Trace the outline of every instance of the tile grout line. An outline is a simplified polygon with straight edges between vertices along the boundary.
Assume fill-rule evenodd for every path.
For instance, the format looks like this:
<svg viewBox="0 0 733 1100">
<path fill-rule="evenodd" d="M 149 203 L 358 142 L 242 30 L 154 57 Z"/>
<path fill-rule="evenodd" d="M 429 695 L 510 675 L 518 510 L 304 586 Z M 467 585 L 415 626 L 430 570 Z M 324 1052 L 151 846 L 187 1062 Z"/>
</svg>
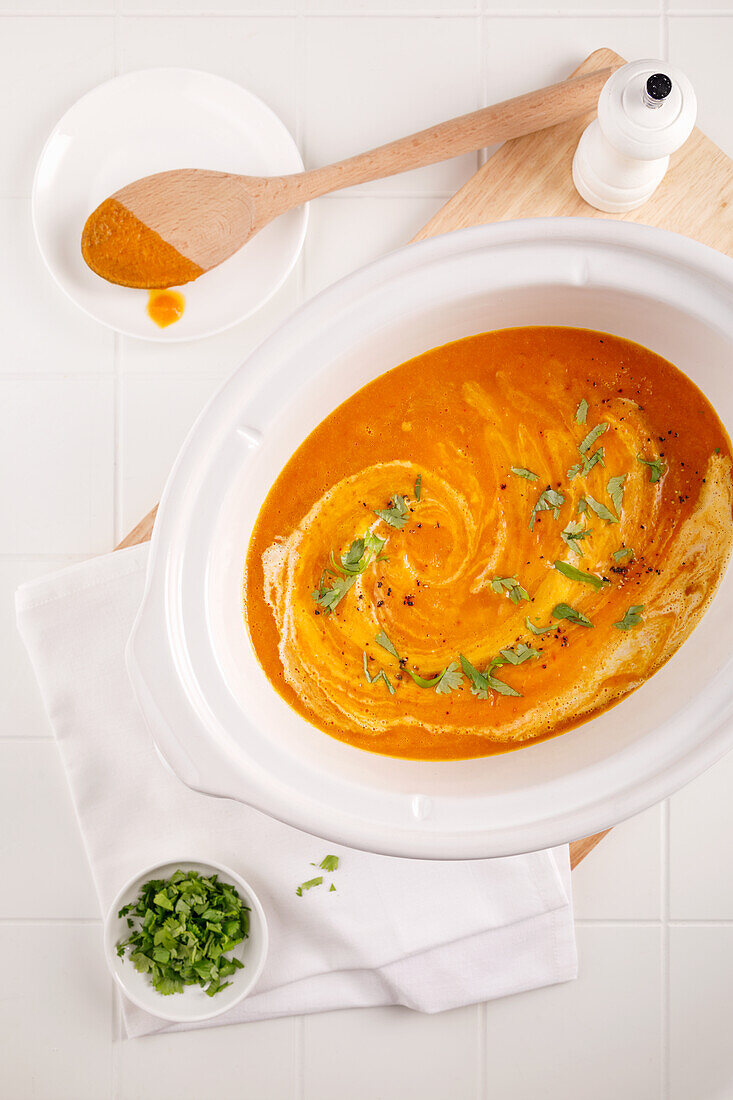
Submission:
<svg viewBox="0 0 733 1100">
<path fill-rule="evenodd" d="M 663 928 L 666 924 L 670 928 L 733 928 L 733 918 L 709 918 L 671 919 L 667 921 L 651 918 L 647 919 L 627 918 L 580 918 L 575 921 L 576 927 L 591 928 L 643 928 L 656 927 Z M 65 924 L 102 924 L 102 917 L 0 917 L 0 924 L 22 924 L 26 923 L 42 925 Z M 18 745 L 33 743 L 55 743 L 55 738 L 50 734 L 48 737 L 38 736 L 29 737 L 17 736 L 8 736 L 0 737 L 0 743 Z"/>
<path fill-rule="evenodd" d="M 305 1096 L 305 1038 L 306 1018 L 303 1014 L 294 1018 L 293 1052 L 294 1072 L 294 1081 L 293 1100 L 304 1100 Z"/>
<path fill-rule="evenodd" d="M 0 734 L 0 745 L 33 744 L 44 743 L 49 742 L 54 743 L 56 739 L 52 732 L 46 735 L 36 734 L 29 735 L 17 734 Z"/>
<path fill-rule="evenodd" d="M 669 0 L 660 0 L 660 58 L 669 61 L 669 15 L 668 6 Z"/>
<path fill-rule="evenodd" d="M 113 338 L 113 471 L 112 500 L 113 546 L 123 537 L 122 522 L 122 472 L 121 449 L 122 387 L 121 359 L 122 355 L 122 337 L 115 331 Z M 114 0 L 113 43 L 113 71 L 116 78 L 121 72 L 120 31 L 120 18 L 121 0 Z"/>
<path fill-rule="evenodd" d="M 489 85 L 489 67 L 488 63 L 489 43 L 489 21 L 483 7 L 483 3 L 480 3 L 479 18 L 480 67 L 479 74 L 481 93 L 481 107 L 488 107 Z M 487 158 L 485 147 L 478 151 L 477 157 L 479 168 L 485 165 Z"/>
<path fill-rule="evenodd" d="M 484 9 L 483 14 L 497 19 L 512 20 L 551 19 L 555 20 L 644 19 L 659 17 L 659 9 L 653 7 L 638 9 L 560 9 L 556 7 L 529 9 Z M 278 11 L 254 10 L 182 11 L 175 9 L 131 9 L 119 14 L 122 19 L 176 19 L 180 20 L 227 19 L 233 20 L 244 19 L 280 20 L 298 18 L 298 10 L 286 9 Z M 347 19 L 351 20 L 404 19 L 465 20 L 476 18 L 476 10 L 424 9 L 386 9 L 371 11 L 346 11 L 335 9 L 309 12 L 309 19 Z M 53 10 L 30 12 L 18 9 L 0 11 L 0 20 L 27 19 L 35 20 L 68 18 L 75 19 L 113 20 L 117 17 L 115 11 L 97 12 L 90 10 L 63 11 Z M 733 10 L 709 8 L 689 8 L 667 13 L 669 19 L 733 19 Z"/>
<path fill-rule="evenodd" d="M 114 341 L 114 383 L 113 406 L 113 488 L 112 492 L 113 530 L 113 545 L 117 545 L 124 534 L 122 516 L 123 504 L 121 443 L 122 431 L 123 382 L 120 362 L 121 358 L 121 336 L 115 332 Z"/>
<path fill-rule="evenodd" d="M 472 108 L 473 112 L 483 106 L 483 55 L 481 34 L 483 22 L 478 5 L 473 13 L 475 46 L 477 65 L 476 78 L 474 92 L 474 102 Z M 471 171 L 471 177 L 481 166 L 481 149 L 476 149 L 473 154 L 474 161 Z"/>
<path fill-rule="evenodd" d="M 600 918 L 576 918 L 574 922 L 575 927 L 602 928 L 624 928 L 661 927 L 662 923 L 661 918 Z"/>
<path fill-rule="evenodd" d="M 0 382 L 16 382 L 21 381 L 29 383 L 51 382 L 90 381 L 99 382 L 109 380 L 112 371 L 108 370 L 68 371 L 32 371 L 27 372 L 11 371 L 0 371 Z"/>
<path fill-rule="evenodd" d="M 671 857 L 670 802 L 668 798 L 662 803 L 661 832 L 660 900 L 662 921 L 660 940 L 660 1047 L 660 1100 L 669 1100 L 671 1085 L 671 1060 L 670 1037 L 671 1014 L 670 995 L 670 925 Z M 669 61 L 669 23 L 668 12 L 669 0 L 660 0 L 659 30 L 660 58 Z"/>
<path fill-rule="evenodd" d="M 306 28 L 305 0 L 299 0 L 295 31 L 296 59 L 295 102 L 295 142 L 306 167 L 304 152 L 305 113 L 306 63 L 307 36 Z M 295 1018 L 293 1026 L 293 1100 L 303 1100 L 305 1093 L 305 1020 L 303 1015 Z M 312 205 L 308 210 L 308 218 L 305 235 L 301 249 L 296 273 L 297 285 L 296 293 L 297 307 L 302 306 L 305 300 L 307 246 L 312 216 Z"/>
<path fill-rule="evenodd" d="M 295 140 L 306 167 L 303 148 L 305 128 L 304 123 L 306 106 L 306 66 L 307 44 L 305 0 L 301 0 L 301 9 L 298 17 L 297 62 Z M 308 204 L 308 220 L 305 237 L 298 262 L 296 274 L 296 289 L 297 308 L 303 305 L 306 299 L 308 243 L 313 209 L 312 204 Z M 331 195 L 321 196 L 321 201 L 331 199 Z"/>
<path fill-rule="evenodd" d="M 667 798 L 662 804 L 661 839 L 660 892 L 662 922 L 661 926 L 660 949 L 661 956 L 660 999 L 661 1024 L 660 1029 L 660 1095 L 663 1100 L 668 1100 L 670 1093 L 670 957 L 669 949 L 670 933 L 670 843 L 671 839 L 670 822 L 670 802 Z"/>
<path fill-rule="evenodd" d="M 120 1007 L 120 1000 L 117 994 L 115 983 L 110 976 L 110 995 L 112 999 L 111 1009 L 110 1064 L 111 1100 L 118 1100 L 120 1093 L 120 1078 L 121 1074 L 120 1057 L 120 1049 L 122 1038 L 122 1019 Z"/>
<path fill-rule="evenodd" d="M 123 387 L 122 382 L 122 336 L 115 331 L 113 342 L 113 546 L 123 537 L 122 516 L 123 503 L 122 478 L 121 433 Z M 110 979 L 111 1014 L 110 1027 L 110 1086 L 111 1100 L 116 1100 L 120 1092 L 120 1042 L 122 1029 L 120 1005 L 114 981 Z M 114 0 L 113 45 L 113 70 L 115 78 L 121 74 L 121 0 Z"/>
<path fill-rule="evenodd" d="M 41 918 L 31 917 L 0 917 L 0 927 L 27 926 L 47 926 L 51 925 L 74 926 L 82 926 L 103 925 L 103 917 L 45 917 Z"/>
<path fill-rule="evenodd" d="M 67 554 L 61 553 L 55 554 L 51 553 L 47 554 L 33 553 L 4 553 L 0 552 L 0 562 L 12 563 L 13 562 L 36 563 L 59 562 L 66 564 L 72 564 L 87 560 L 89 554 Z"/>
<path fill-rule="evenodd" d="M 478 81 L 477 110 L 487 106 L 488 86 L 488 24 L 482 10 L 482 5 L 480 0 L 477 6 L 477 32 L 476 36 L 478 56 Z M 484 146 L 475 152 L 475 168 L 476 172 L 482 167 L 486 159 Z"/>
<path fill-rule="evenodd" d="M 487 1006 L 485 1002 L 477 1005 L 477 1026 L 478 1030 L 477 1041 L 477 1100 L 484 1100 L 488 1095 L 488 1044 L 487 1037 L 488 1017 Z"/>
</svg>

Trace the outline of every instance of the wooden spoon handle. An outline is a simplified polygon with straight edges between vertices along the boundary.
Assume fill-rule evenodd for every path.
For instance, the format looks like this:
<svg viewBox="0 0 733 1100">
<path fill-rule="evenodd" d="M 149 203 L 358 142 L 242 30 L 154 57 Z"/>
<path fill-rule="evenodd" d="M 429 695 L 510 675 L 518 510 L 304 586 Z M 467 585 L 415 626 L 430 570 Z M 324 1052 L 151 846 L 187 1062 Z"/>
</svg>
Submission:
<svg viewBox="0 0 733 1100">
<path fill-rule="evenodd" d="M 467 114 L 339 162 L 292 176 L 280 177 L 281 199 L 286 199 L 287 205 L 298 205 L 324 194 L 448 159 L 486 146 L 541 130 L 571 119 L 595 107 L 601 89 L 614 69 L 610 67 L 564 81 Z"/>
</svg>

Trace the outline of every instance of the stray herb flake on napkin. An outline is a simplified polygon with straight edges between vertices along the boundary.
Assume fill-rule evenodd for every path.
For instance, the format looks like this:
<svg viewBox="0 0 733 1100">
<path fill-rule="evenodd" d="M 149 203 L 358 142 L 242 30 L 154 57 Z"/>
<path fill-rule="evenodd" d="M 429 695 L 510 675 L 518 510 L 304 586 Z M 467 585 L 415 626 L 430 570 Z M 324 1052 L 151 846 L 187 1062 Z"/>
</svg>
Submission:
<svg viewBox="0 0 733 1100">
<path fill-rule="evenodd" d="M 296 892 L 296 896 L 303 896 L 303 891 L 306 891 L 323 884 L 323 876 L 319 876 L 304 882 L 297 887 Z"/>
<path fill-rule="evenodd" d="M 339 866 L 339 857 L 333 854 L 328 854 L 322 859 L 320 863 L 311 862 L 311 866 L 316 866 L 320 869 L 329 873 L 335 872 Z M 302 897 L 304 892 L 322 885 L 324 880 L 322 874 L 320 876 L 310 879 L 300 884 L 295 891 L 297 896 Z M 332 883 L 328 892 L 333 892 L 337 889 Z"/>
<path fill-rule="evenodd" d="M 249 907 L 244 905 L 235 887 L 219 881 L 218 875 L 204 876 L 194 871 L 185 872 L 179 869 L 168 880 L 156 879 L 144 883 L 137 901 L 121 908 L 117 917 L 126 918 L 130 936 L 117 944 L 117 955 L 122 959 L 128 947 L 130 960 L 139 972 L 148 973 L 153 987 L 162 995 L 183 992 L 185 985 L 200 985 L 210 997 L 232 984 L 223 980 L 244 966 L 238 959 L 224 955 L 249 935 Z"/>
</svg>

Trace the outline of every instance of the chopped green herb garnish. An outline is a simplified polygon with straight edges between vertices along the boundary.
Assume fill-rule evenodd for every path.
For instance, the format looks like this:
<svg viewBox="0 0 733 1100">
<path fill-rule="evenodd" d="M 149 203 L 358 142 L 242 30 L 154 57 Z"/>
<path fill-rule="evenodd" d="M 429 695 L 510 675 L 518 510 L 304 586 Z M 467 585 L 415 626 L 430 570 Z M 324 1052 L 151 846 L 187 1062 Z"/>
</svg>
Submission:
<svg viewBox="0 0 733 1100">
<path fill-rule="evenodd" d="M 313 593 L 313 598 L 326 614 L 331 613 L 366 568 L 375 561 L 383 560 L 381 554 L 387 540 L 367 532 L 365 535 L 354 540 L 345 554 L 342 555 L 338 564 L 332 551 L 330 556 L 331 566 L 323 571 L 318 587 Z M 326 582 L 327 575 L 331 580 Z"/>
<path fill-rule="evenodd" d="M 507 696 L 521 697 L 521 693 L 503 681 L 496 678 L 492 675 L 487 673 L 488 687 L 499 694 Z"/>
<path fill-rule="evenodd" d="M 572 480 L 579 475 L 586 476 L 596 464 L 605 465 L 604 458 L 605 454 L 604 447 L 600 446 L 596 451 L 589 455 L 585 455 L 582 463 L 579 463 L 568 469 L 567 474 L 568 478 Z"/>
<path fill-rule="evenodd" d="M 354 540 L 346 553 L 341 556 L 341 565 L 337 565 L 332 556 L 332 563 L 335 569 L 346 574 L 361 574 L 371 562 L 381 554 L 387 541 L 369 532 L 362 537 Z"/>
<path fill-rule="evenodd" d="M 485 700 L 488 696 L 488 676 L 484 673 L 479 672 L 463 654 L 459 654 L 460 661 L 463 671 L 472 684 L 471 690 L 473 694 Z"/>
<path fill-rule="evenodd" d="M 584 496 L 578 499 L 577 510 L 580 515 L 588 511 L 588 505 L 587 501 Z"/>
<path fill-rule="evenodd" d="M 620 517 L 622 510 L 624 486 L 627 475 L 618 475 L 620 476 L 610 478 L 607 485 L 607 491 L 612 501 L 617 515 Z"/>
<path fill-rule="evenodd" d="M 346 554 L 342 555 L 341 561 L 343 570 L 350 573 L 356 573 L 360 571 L 360 563 L 364 555 L 365 546 L 365 542 L 364 538 L 358 538 L 353 541 Z"/>
<path fill-rule="evenodd" d="M 644 605 L 632 605 L 627 610 L 622 620 L 613 624 L 620 630 L 629 630 L 634 626 L 642 623 L 641 613 L 644 609 Z"/>
<path fill-rule="evenodd" d="M 585 627 L 593 627 L 593 623 L 585 616 L 580 612 L 569 605 L 561 602 L 554 607 L 552 613 L 553 617 L 562 620 L 567 620 L 577 625 L 581 625 Z"/>
<path fill-rule="evenodd" d="M 461 664 L 464 672 L 472 684 L 472 693 L 482 699 L 487 699 L 489 690 L 505 696 L 521 697 L 521 693 L 509 685 L 493 676 L 494 669 L 508 663 L 519 664 L 533 656 L 539 656 L 538 652 L 529 647 L 519 644 L 516 651 L 510 650 L 502 650 L 500 656 L 493 658 L 486 672 L 482 673 L 473 666 L 464 655 L 460 655 Z"/>
<path fill-rule="evenodd" d="M 530 598 L 527 592 L 515 577 L 494 577 L 491 582 L 492 590 L 498 594 L 505 592 L 508 597 L 515 605 L 519 604 L 521 600 L 529 601 Z"/>
<path fill-rule="evenodd" d="M 596 589 L 599 589 L 609 582 L 605 579 L 583 571 L 570 564 L 555 560 L 554 565 L 555 569 L 569 579 L 590 585 Z"/>
<path fill-rule="evenodd" d="M 330 854 L 325 856 L 319 865 L 322 870 L 329 872 L 333 872 L 337 870 L 339 865 L 339 857 L 335 855 Z"/>
<path fill-rule="evenodd" d="M 318 876 L 300 884 L 295 891 L 297 896 L 302 896 L 304 891 L 306 891 L 323 884 L 323 876 Z"/>
<path fill-rule="evenodd" d="M 589 471 L 597 464 L 604 466 L 605 451 L 603 446 L 599 446 L 591 455 L 586 455 L 584 459 L 583 476 L 586 476 Z"/>
<path fill-rule="evenodd" d="M 563 494 L 555 490 L 548 488 L 542 492 L 532 510 L 529 526 L 531 532 L 533 529 L 537 513 L 544 510 L 552 510 L 556 521 L 559 517 L 559 509 L 566 499 Z"/>
<path fill-rule="evenodd" d="M 384 669 L 382 669 L 372 677 L 369 672 L 368 667 L 368 660 L 366 652 L 363 650 L 363 664 L 365 677 L 370 685 L 382 680 L 383 680 L 391 694 L 395 694 L 395 690 Z"/>
<path fill-rule="evenodd" d="M 423 678 L 418 674 L 409 669 L 406 670 L 416 684 L 421 688 L 428 689 L 437 687 L 446 670 L 444 669 L 433 677 L 431 678 Z"/>
<path fill-rule="evenodd" d="M 577 424 L 585 424 L 588 410 L 589 408 L 588 402 L 583 398 L 580 402 L 576 411 L 575 418 Z"/>
<path fill-rule="evenodd" d="M 650 483 L 657 483 L 661 478 L 666 468 L 665 462 L 660 458 L 649 460 L 644 459 L 639 452 L 636 457 L 638 462 L 642 463 L 650 468 L 650 475 L 649 479 Z"/>
<path fill-rule="evenodd" d="M 539 657 L 541 652 L 521 642 L 517 644 L 516 649 L 511 648 L 507 648 L 500 650 L 501 656 L 509 663 L 513 665 L 518 665 L 532 658 Z"/>
<path fill-rule="evenodd" d="M 415 500 L 420 503 L 421 497 L 421 490 L 422 478 L 420 473 L 416 480 L 414 490 Z"/>
<path fill-rule="evenodd" d="M 348 591 L 356 581 L 358 576 L 354 575 L 349 577 L 336 577 L 332 582 L 330 588 L 321 583 L 318 589 L 313 592 L 313 599 L 324 609 L 325 613 L 332 613 L 335 608 Z"/>
<path fill-rule="evenodd" d="M 586 494 L 585 499 L 587 505 L 602 519 L 609 523 L 619 523 L 618 519 L 605 505 L 598 501 L 589 494 Z M 580 503 L 578 510 L 580 510 Z"/>
<path fill-rule="evenodd" d="M 413 680 L 420 688 L 427 689 L 433 688 L 439 693 L 447 693 L 461 686 L 462 678 L 458 662 L 454 661 L 432 678 L 423 678 L 408 668 L 407 671 Z"/>
<path fill-rule="evenodd" d="M 336 887 L 333 883 L 330 885 L 329 892 L 334 892 L 336 891 Z"/>
<path fill-rule="evenodd" d="M 609 426 L 607 422 L 602 422 L 592 429 L 585 437 L 578 446 L 579 453 L 585 454 L 599 437 L 606 432 Z"/>
<path fill-rule="evenodd" d="M 395 695 L 395 690 L 386 672 L 382 668 L 380 675 L 387 687 L 390 694 Z"/>
<path fill-rule="evenodd" d="M 138 900 L 121 908 L 117 917 L 126 919 L 130 935 L 117 944 L 117 956 L 124 958 L 126 948 L 136 970 L 149 975 L 153 987 L 163 995 L 182 992 L 187 985 L 199 985 L 210 997 L 232 984 L 223 980 L 244 966 L 236 957 L 225 955 L 249 935 L 249 907 L 244 905 L 235 887 L 219 880 L 218 875 L 205 876 L 193 871 L 185 872 L 179 869 L 170 878 L 150 880 L 142 886 Z"/>
<path fill-rule="evenodd" d="M 392 655 L 399 660 L 399 655 L 394 645 L 384 631 L 385 630 L 380 630 L 374 641 L 378 644 Z"/>
<path fill-rule="evenodd" d="M 514 475 L 527 480 L 534 481 L 539 479 L 539 475 L 525 468 L 519 467 L 511 467 L 510 470 Z"/>
<path fill-rule="evenodd" d="M 402 529 L 408 521 L 410 513 L 406 498 L 399 494 L 395 494 L 391 499 L 389 509 L 375 509 L 375 514 L 391 526 L 397 529 Z"/>
<path fill-rule="evenodd" d="M 592 533 L 592 529 L 585 528 L 583 520 L 572 520 L 568 525 L 561 533 L 561 537 L 568 547 L 579 556 L 583 556 L 582 552 L 577 543 L 582 540 L 587 539 Z"/>
<path fill-rule="evenodd" d="M 530 632 L 536 635 L 540 635 L 555 629 L 554 624 L 544 627 L 535 627 L 527 616 L 525 622 L 527 627 Z"/>
<path fill-rule="evenodd" d="M 613 552 L 613 556 L 614 560 L 619 561 L 625 558 L 634 558 L 634 549 L 623 547 Z"/>
<path fill-rule="evenodd" d="M 437 693 L 447 694 L 454 690 L 460 688 L 463 679 L 458 662 L 453 660 L 444 671 L 438 684 L 435 689 Z"/>
</svg>

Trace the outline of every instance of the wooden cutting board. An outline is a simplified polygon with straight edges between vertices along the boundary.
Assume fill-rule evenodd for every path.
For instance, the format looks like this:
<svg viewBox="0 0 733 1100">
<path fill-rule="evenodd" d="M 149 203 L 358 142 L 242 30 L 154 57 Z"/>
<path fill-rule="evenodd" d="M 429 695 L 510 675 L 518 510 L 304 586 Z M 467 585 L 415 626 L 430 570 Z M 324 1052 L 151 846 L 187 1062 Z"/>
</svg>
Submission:
<svg viewBox="0 0 733 1100">
<path fill-rule="evenodd" d="M 469 226 L 519 218 L 578 216 L 628 220 L 666 228 L 695 239 L 733 256 L 733 162 L 697 128 L 675 157 L 660 188 L 641 209 L 622 215 L 606 215 L 588 206 L 575 191 L 571 175 L 572 157 L 583 129 L 592 119 L 594 111 L 585 117 L 505 143 L 428 223 L 414 239 L 418 240 Z M 588 57 L 573 75 L 584 74 L 624 60 L 612 51 L 601 48 Z M 148 541 L 151 535 L 157 509 L 153 509 L 119 544 L 118 549 Z M 571 866 L 575 868 L 609 831 L 571 843 Z"/>
</svg>

